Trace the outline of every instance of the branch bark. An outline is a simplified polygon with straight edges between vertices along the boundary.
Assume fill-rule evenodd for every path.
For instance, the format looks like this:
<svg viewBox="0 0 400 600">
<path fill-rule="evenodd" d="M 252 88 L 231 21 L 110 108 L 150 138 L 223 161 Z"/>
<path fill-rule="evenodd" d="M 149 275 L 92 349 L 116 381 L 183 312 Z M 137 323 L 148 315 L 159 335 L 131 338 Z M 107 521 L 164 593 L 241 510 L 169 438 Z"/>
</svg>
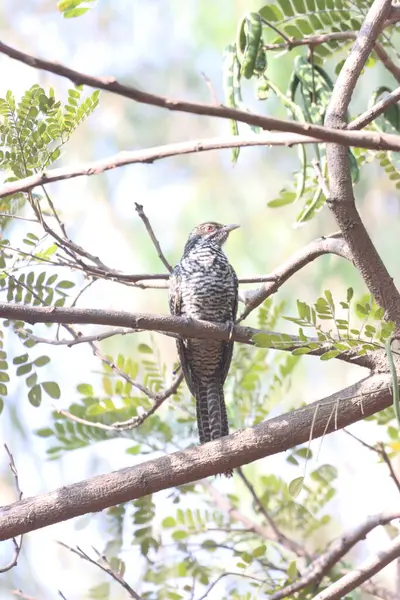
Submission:
<svg viewBox="0 0 400 600">
<path fill-rule="evenodd" d="M 194 337 L 204 339 L 231 340 L 249 344 L 253 344 L 253 336 L 260 333 L 269 334 L 274 332 L 235 325 L 232 330 L 230 325 L 166 315 L 158 315 L 142 313 L 131 313 L 120 311 L 108 311 L 100 309 L 91 309 L 56 307 L 38 307 L 4 303 L 0 303 L 0 319 L 20 320 L 32 324 L 38 323 L 69 324 L 89 324 L 106 325 L 129 328 L 133 330 L 141 330 L 156 331 L 162 333 L 174 333 L 184 337 Z M 374 369 L 376 365 L 382 366 L 379 351 L 363 356 L 358 356 L 350 352 L 344 353 L 337 357 L 346 362 L 367 368 Z M 273 348 L 288 351 L 295 349 L 300 344 L 305 345 L 297 336 L 292 336 L 293 346 L 289 346 L 287 342 L 280 348 Z M 327 351 L 326 346 L 309 353 L 317 356 Z M 94 344 L 88 340 L 88 344 Z"/>
<path fill-rule="evenodd" d="M 245 302 L 245 309 L 239 318 L 239 322 L 245 319 L 249 314 L 253 310 L 279 289 L 284 282 L 305 266 L 320 256 L 331 253 L 346 259 L 352 261 L 351 254 L 348 246 L 341 234 L 335 234 L 314 240 L 306 246 L 295 253 L 290 258 L 271 273 L 277 280 L 264 283 L 258 290 L 248 292 L 244 294 Z"/>
<path fill-rule="evenodd" d="M 392 561 L 400 557 L 400 535 L 384 550 L 377 553 L 374 557 L 367 560 L 355 570 L 347 574 L 314 597 L 314 600 L 340 600 L 350 592 L 379 572 Z"/>
<path fill-rule="evenodd" d="M 138 465 L 95 477 L 0 508 L 0 541 L 90 512 L 94 512 L 159 491 L 191 482 L 247 464 L 254 461 L 286 450 L 292 447 L 349 425 L 391 405 L 392 399 L 390 389 L 391 375 L 382 373 L 372 375 L 338 392 L 310 405 L 209 443 L 148 461 Z"/>
<path fill-rule="evenodd" d="M 400 325 L 400 295 L 391 277 L 385 267 L 362 222 L 355 205 L 350 171 L 348 151 L 344 146 L 327 144 L 327 155 L 331 194 L 328 204 L 347 242 L 354 262 L 371 293 L 379 304 L 385 308 L 387 318 Z M 374 45 L 385 20 L 389 16 L 391 9 L 391 0 L 375 0 L 369 11 L 350 53 L 337 79 L 328 109 L 325 122 L 328 127 L 344 128 L 346 124 L 346 114 L 355 86 L 367 59 Z"/>
</svg>

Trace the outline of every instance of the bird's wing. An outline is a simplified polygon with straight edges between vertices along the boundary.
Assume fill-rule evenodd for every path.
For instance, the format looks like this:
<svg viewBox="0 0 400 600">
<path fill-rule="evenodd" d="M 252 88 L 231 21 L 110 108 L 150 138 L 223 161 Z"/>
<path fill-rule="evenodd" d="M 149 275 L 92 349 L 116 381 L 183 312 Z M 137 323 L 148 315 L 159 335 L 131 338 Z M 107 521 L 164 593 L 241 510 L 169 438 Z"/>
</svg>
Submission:
<svg viewBox="0 0 400 600">
<path fill-rule="evenodd" d="M 169 301 L 170 313 L 175 316 L 182 316 L 182 307 L 181 284 L 179 270 L 176 266 L 171 275 L 169 282 Z M 192 374 L 187 360 L 188 340 L 179 338 L 176 341 L 180 365 L 187 385 L 192 395 L 195 395 Z"/>
<path fill-rule="evenodd" d="M 221 354 L 221 367 L 222 383 L 224 383 L 228 374 L 232 358 L 233 348 L 234 343 L 229 341 L 224 343 Z M 231 272 L 234 283 L 235 292 L 234 299 L 232 304 L 231 317 L 232 324 L 235 322 L 237 314 L 238 306 L 238 281 L 237 276 L 233 268 L 231 266 Z"/>
</svg>

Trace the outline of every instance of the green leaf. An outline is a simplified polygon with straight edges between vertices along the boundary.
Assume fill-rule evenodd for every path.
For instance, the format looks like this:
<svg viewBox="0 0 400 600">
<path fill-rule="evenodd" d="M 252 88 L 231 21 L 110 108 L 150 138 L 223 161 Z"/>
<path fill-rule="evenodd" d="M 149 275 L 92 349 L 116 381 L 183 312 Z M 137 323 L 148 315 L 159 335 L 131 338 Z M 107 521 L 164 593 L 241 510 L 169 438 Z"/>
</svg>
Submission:
<svg viewBox="0 0 400 600">
<path fill-rule="evenodd" d="M 56 382 L 51 382 L 47 381 L 49 382 L 44 382 L 41 384 L 44 389 L 49 396 L 54 399 L 59 399 L 61 395 L 61 392 L 59 386 Z"/>
<path fill-rule="evenodd" d="M 2 412 L 4 407 L 4 403 L 3 398 L 0 397 L 0 415 Z"/>
<path fill-rule="evenodd" d="M 152 348 L 147 345 L 147 344 L 142 343 L 138 345 L 138 351 L 145 354 L 152 354 L 153 352 Z"/>
<path fill-rule="evenodd" d="M 79 384 L 77 387 L 78 392 L 79 392 L 85 396 L 87 396 L 92 397 L 94 394 L 93 388 L 90 384 L 82 383 L 84 384 Z"/>
<path fill-rule="evenodd" d="M 266 546 L 263 544 L 254 549 L 252 553 L 253 557 L 256 558 L 260 557 L 265 555 L 266 551 Z"/>
<path fill-rule="evenodd" d="M 37 358 L 33 361 L 33 364 L 38 367 L 44 366 L 50 362 L 50 358 L 47 356 L 44 355 Z"/>
<path fill-rule="evenodd" d="M 299 494 L 303 488 L 304 477 L 298 477 L 291 481 L 288 487 L 289 494 L 294 498 L 296 498 Z"/>
<path fill-rule="evenodd" d="M 162 526 L 165 528 L 172 528 L 176 526 L 176 520 L 171 516 L 167 517 L 162 521 Z"/>
<path fill-rule="evenodd" d="M 28 398 L 31 405 L 35 407 L 39 407 L 41 403 L 42 396 L 40 384 L 37 384 L 30 389 L 28 393 Z"/>
<path fill-rule="evenodd" d="M 49 428 L 42 428 L 38 430 L 36 430 L 36 435 L 40 436 L 45 438 L 53 436 L 53 430 Z"/>
<path fill-rule="evenodd" d="M 75 286 L 75 283 L 65 280 L 61 280 L 56 286 L 56 288 L 69 289 Z"/>
<path fill-rule="evenodd" d="M 340 354 L 340 351 L 338 350 L 331 350 L 326 352 L 320 356 L 320 360 L 329 360 L 336 357 Z"/>
<path fill-rule="evenodd" d="M 16 375 L 19 376 L 24 375 L 28 373 L 32 370 L 32 363 L 28 363 L 19 366 L 16 371 Z"/>
</svg>

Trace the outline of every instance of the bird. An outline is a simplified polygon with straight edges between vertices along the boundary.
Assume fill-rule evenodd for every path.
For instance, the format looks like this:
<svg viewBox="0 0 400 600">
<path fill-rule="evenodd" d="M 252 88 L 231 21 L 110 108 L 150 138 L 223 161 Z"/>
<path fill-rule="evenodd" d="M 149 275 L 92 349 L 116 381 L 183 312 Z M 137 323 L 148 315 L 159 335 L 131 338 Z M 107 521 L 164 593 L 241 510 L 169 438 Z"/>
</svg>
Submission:
<svg viewBox="0 0 400 600">
<path fill-rule="evenodd" d="M 214 222 L 205 222 L 195 227 L 190 233 L 180 261 L 172 271 L 169 284 L 169 306 L 171 315 L 233 325 L 237 315 L 238 299 L 238 280 L 235 272 L 222 248 L 231 232 L 240 225 L 224 225 Z M 233 340 L 221 340 L 186 338 L 180 337 L 177 341 L 178 354 L 184 377 L 190 392 L 195 397 L 198 429 L 201 444 L 229 435 L 229 428 L 223 388 L 231 363 L 233 348 Z"/>
</svg>

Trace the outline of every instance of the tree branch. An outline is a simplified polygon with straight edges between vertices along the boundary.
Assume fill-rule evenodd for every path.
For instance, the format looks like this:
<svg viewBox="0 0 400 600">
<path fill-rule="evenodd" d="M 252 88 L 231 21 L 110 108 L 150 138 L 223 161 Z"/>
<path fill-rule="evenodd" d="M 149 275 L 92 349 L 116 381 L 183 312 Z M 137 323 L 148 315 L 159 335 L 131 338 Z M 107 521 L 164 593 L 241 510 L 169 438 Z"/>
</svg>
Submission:
<svg viewBox="0 0 400 600">
<path fill-rule="evenodd" d="M 400 511 L 390 513 L 383 513 L 369 517 L 363 524 L 359 525 L 351 531 L 346 533 L 335 541 L 331 546 L 329 550 L 314 560 L 310 566 L 298 580 L 286 586 L 274 594 L 271 595 L 270 600 L 282 600 L 283 598 L 290 597 L 297 592 L 312 584 L 319 583 L 322 579 L 357 543 L 363 539 L 374 529 L 379 526 L 386 525 L 392 521 L 400 518 Z M 320 596 L 316 596 L 315 600 Z"/>
<path fill-rule="evenodd" d="M 360 218 L 355 205 L 350 171 L 348 151 L 344 146 L 327 144 L 327 155 L 331 194 L 328 204 L 347 242 L 354 262 L 374 298 L 385 309 L 387 318 L 400 325 L 400 295 L 372 242 Z M 337 79 L 328 108 L 325 122 L 328 127 L 345 128 L 346 113 L 357 81 L 385 20 L 391 12 L 391 0 L 375 0 L 370 9 L 358 35 L 355 43 Z"/>
<path fill-rule="evenodd" d="M 347 130 L 357 130 L 363 128 L 374 120 L 383 113 L 384 113 L 386 109 L 395 104 L 399 102 L 400 98 L 400 86 L 393 91 L 394 92 L 389 93 L 381 100 L 365 112 L 358 117 L 352 121 L 347 125 Z"/>
<path fill-rule="evenodd" d="M 348 245 L 343 238 L 341 234 L 332 234 L 331 236 L 318 238 L 294 254 L 285 262 L 270 274 L 276 277 L 275 281 L 265 283 L 258 290 L 245 293 L 245 309 L 237 321 L 240 322 L 246 318 L 252 310 L 257 307 L 280 288 L 282 284 L 295 274 L 295 273 L 320 256 L 329 253 L 337 255 L 352 262 L 351 254 Z"/>
<path fill-rule="evenodd" d="M 233 327 L 223 324 L 167 315 L 158 315 L 142 313 L 131 313 L 119 311 L 108 311 L 100 309 L 89 309 L 62 307 L 42 307 L 5 303 L 0 303 L 0 319 L 20 320 L 33 324 L 37 323 L 68 324 L 92 324 L 125 327 L 135 330 L 144 330 L 170 334 L 172 333 L 185 337 L 193 337 L 204 339 L 230 340 L 254 345 L 253 336 L 260 333 L 271 335 L 275 332 L 240 326 Z M 357 353 L 346 352 L 336 357 L 346 362 L 371 369 L 377 365 L 381 366 L 380 352 L 376 351 L 364 356 L 357 356 Z M 287 340 L 280 348 L 275 344 L 274 349 L 290 351 L 305 343 L 296 336 L 291 336 L 294 345 L 288 345 Z M 317 356 L 327 351 L 327 347 L 322 345 L 320 349 L 308 353 Z M 128 378 L 130 382 L 143 391 L 144 387 Z M 112 366 L 106 357 L 100 356 L 103 361 Z M 88 336 L 87 341 L 92 348 L 94 343 Z M 77 343 L 81 338 L 74 333 Z M 97 347 L 96 354 L 100 355 Z M 37 338 L 42 341 L 46 338 Z M 71 345 L 67 339 L 67 345 Z"/>
<path fill-rule="evenodd" d="M 164 265 L 169 273 L 171 273 L 173 269 L 172 267 L 166 258 L 157 239 L 155 235 L 152 227 L 148 218 L 144 212 L 143 206 L 135 202 L 135 209 L 138 215 L 144 224 L 146 229 L 153 244 L 157 252 L 157 254 L 161 261 Z"/>
<path fill-rule="evenodd" d="M 391 134 L 370 132 L 342 131 L 337 131 L 319 126 L 275 119 L 252 114 L 246 111 L 241 119 L 241 111 L 221 107 L 217 107 L 230 113 L 217 115 L 224 118 L 231 118 L 250 123 L 257 121 L 258 125 L 265 120 L 264 126 L 273 129 L 279 129 L 282 133 L 263 133 L 256 136 L 231 136 L 197 140 L 166 145 L 148 149 L 133 151 L 124 151 L 110 157 L 72 167 L 58 168 L 40 172 L 22 179 L 4 184 L 0 187 L 0 198 L 19 192 L 26 192 L 38 186 L 72 178 L 95 175 L 117 168 L 131 164 L 144 163 L 152 163 L 161 159 L 206 151 L 242 147 L 267 146 L 286 146 L 290 147 L 296 144 L 310 144 L 325 141 L 337 142 L 347 146 L 355 146 L 378 150 L 387 150 L 400 151 L 400 136 Z M 279 127 L 270 121 L 278 121 Z M 292 128 L 296 129 L 296 133 L 290 133 Z M 232 111 L 240 115 L 229 115 Z M 299 134 L 297 125 L 301 125 Z M 316 126 L 319 131 L 313 131 Z M 315 134 L 312 138 L 309 133 Z"/>
<path fill-rule="evenodd" d="M 310 405 L 280 416 L 212 442 L 148 461 L 138 465 L 95 477 L 0 508 L 0 541 L 90 512 L 94 512 L 159 491 L 191 482 L 244 465 L 264 457 L 272 455 L 309 441 L 311 432 L 314 439 L 369 416 L 391 405 L 392 399 L 390 388 L 391 376 L 381 373 L 372 375 L 336 393 Z M 332 414 L 336 414 L 336 418 L 332 420 Z"/>
<path fill-rule="evenodd" d="M 398 536 L 386 549 L 377 553 L 376 556 L 367 560 L 356 569 L 347 574 L 314 597 L 314 600 L 340 600 L 350 592 L 379 572 L 392 561 L 400 557 L 400 536 Z"/>
<path fill-rule="evenodd" d="M 58 544 L 83 559 L 96 566 L 109 575 L 128 592 L 129 596 L 135 600 L 143 600 L 141 596 L 130 586 L 122 576 L 121 573 L 112 568 L 106 556 L 103 555 L 94 548 L 93 549 L 98 557 L 97 561 L 93 559 L 80 548 L 77 546 L 75 549 L 62 542 L 59 541 Z"/>
</svg>

